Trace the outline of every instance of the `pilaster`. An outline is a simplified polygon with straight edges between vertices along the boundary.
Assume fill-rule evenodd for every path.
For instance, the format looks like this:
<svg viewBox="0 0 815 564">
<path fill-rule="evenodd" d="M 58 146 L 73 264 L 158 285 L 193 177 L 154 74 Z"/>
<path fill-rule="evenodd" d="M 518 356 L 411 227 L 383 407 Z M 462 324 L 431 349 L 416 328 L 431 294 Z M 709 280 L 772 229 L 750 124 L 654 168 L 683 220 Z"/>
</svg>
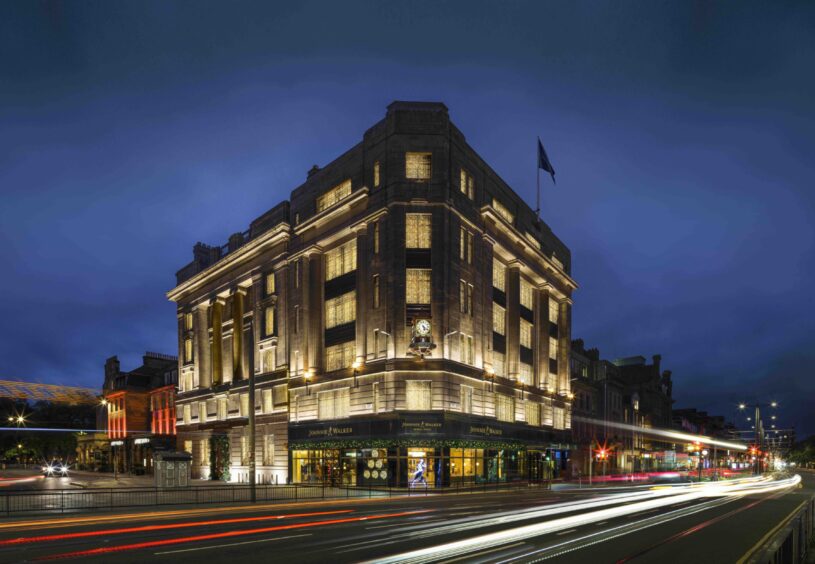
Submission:
<svg viewBox="0 0 815 564">
<path fill-rule="evenodd" d="M 506 293 L 507 305 L 506 336 L 506 361 L 507 375 L 510 379 L 517 380 L 519 375 L 520 351 L 519 347 L 520 329 L 520 262 L 512 261 L 507 267 Z"/>
</svg>

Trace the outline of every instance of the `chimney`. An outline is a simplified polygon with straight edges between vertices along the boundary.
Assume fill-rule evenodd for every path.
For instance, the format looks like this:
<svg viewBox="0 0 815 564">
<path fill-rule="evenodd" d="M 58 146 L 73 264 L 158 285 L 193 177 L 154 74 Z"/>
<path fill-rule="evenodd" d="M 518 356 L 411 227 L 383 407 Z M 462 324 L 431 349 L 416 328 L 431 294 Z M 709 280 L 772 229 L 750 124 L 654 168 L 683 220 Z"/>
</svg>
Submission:
<svg viewBox="0 0 815 564">
<path fill-rule="evenodd" d="M 315 164 L 308 170 L 307 174 L 307 178 L 310 178 L 315 174 L 321 170 L 319 166 Z"/>
<path fill-rule="evenodd" d="M 658 355 L 653 355 L 652 360 L 653 358 L 653 364 L 655 373 L 658 375 L 661 373 L 660 371 L 661 355 L 657 354 Z"/>
<path fill-rule="evenodd" d="M 112 356 L 106 360 L 105 365 L 105 377 L 114 376 L 120 372 L 120 363 L 117 356 Z"/>
</svg>

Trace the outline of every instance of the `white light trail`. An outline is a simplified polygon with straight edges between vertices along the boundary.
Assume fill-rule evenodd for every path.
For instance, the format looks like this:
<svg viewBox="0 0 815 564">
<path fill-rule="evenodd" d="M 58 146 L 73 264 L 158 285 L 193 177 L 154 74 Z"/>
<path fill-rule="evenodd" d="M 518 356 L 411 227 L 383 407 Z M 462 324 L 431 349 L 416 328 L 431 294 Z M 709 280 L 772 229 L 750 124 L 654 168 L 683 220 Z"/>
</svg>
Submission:
<svg viewBox="0 0 815 564">
<path fill-rule="evenodd" d="M 584 422 L 599 426 L 604 426 L 624 430 L 636 432 L 640 434 L 670 438 L 685 442 L 696 442 L 707 445 L 715 445 L 734 450 L 746 451 L 749 448 L 744 444 L 721 440 L 706 436 L 701 435 L 697 435 L 671 430 L 638 426 L 618 422 L 598 420 L 584 417 L 574 416 L 572 421 Z"/>
</svg>

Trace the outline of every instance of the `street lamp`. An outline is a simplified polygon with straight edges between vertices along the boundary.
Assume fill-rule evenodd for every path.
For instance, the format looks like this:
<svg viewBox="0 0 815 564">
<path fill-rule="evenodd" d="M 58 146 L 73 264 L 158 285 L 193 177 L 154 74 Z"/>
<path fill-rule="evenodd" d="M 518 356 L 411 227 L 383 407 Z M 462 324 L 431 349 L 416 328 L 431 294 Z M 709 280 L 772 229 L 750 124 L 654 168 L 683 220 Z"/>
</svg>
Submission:
<svg viewBox="0 0 815 564">
<path fill-rule="evenodd" d="M 485 373 L 486 373 L 491 382 L 491 391 L 495 391 L 494 390 L 495 370 L 492 364 L 488 364 L 485 369 Z"/>
<path fill-rule="evenodd" d="M 353 362 L 352 366 L 353 372 L 353 387 L 357 387 L 358 386 L 357 381 L 357 374 L 362 365 L 362 362 L 358 359 L 357 359 Z"/>
<path fill-rule="evenodd" d="M 313 369 L 309 369 L 304 372 L 304 378 L 306 385 L 307 395 L 310 395 L 309 386 L 309 382 L 313 376 Z"/>
</svg>

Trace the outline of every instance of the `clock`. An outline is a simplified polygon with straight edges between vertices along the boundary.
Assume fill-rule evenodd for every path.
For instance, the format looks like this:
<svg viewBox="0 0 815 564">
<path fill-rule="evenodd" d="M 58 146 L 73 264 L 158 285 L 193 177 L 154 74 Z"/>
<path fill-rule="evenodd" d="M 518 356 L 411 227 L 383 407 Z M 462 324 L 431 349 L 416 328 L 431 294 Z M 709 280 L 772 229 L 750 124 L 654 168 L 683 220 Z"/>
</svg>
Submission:
<svg viewBox="0 0 815 564">
<path fill-rule="evenodd" d="M 429 320 L 425 319 L 421 319 L 416 322 L 415 327 L 416 334 L 420 336 L 429 336 L 431 331 L 431 324 Z"/>
</svg>

